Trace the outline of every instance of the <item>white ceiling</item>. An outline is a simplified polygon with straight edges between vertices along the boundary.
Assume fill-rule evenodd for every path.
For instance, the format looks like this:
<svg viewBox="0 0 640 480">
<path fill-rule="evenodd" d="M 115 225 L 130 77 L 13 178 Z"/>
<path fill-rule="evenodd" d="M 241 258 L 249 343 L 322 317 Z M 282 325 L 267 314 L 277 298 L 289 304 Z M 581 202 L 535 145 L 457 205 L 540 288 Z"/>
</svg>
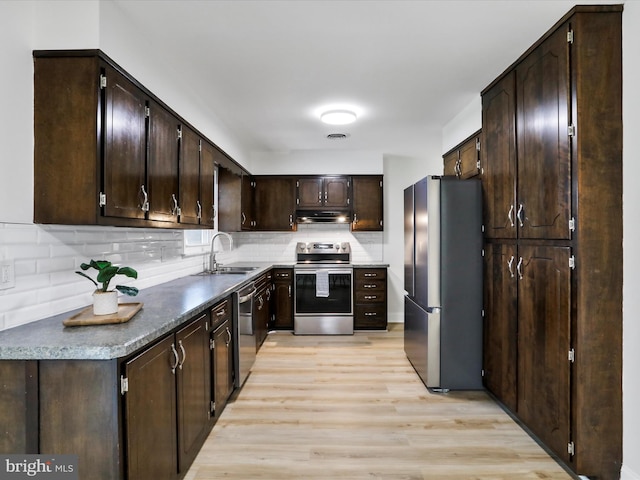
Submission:
<svg viewBox="0 0 640 480">
<path fill-rule="evenodd" d="M 114 0 L 131 22 L 138 26 L 160 57 L 181 73 L 192 93 L 223 120 L 232 133 L 252 151 L 278 151 L 340 149 L 374 150 L 400 155 L 419 156 L 427 141 L 466 106 L 479 97 L 479 93 L 576 4 L 566 0 L 396 0 L 287 0 L 283 1 L 159 0 Z M 359 120 L 347 127 L 329 127 L 320 122 L 316 113 L 322 106 L 345 103 L 359 109 Z M 328 133 L 349 133 L 346 140 L 327 140 Z"/>
</svg>

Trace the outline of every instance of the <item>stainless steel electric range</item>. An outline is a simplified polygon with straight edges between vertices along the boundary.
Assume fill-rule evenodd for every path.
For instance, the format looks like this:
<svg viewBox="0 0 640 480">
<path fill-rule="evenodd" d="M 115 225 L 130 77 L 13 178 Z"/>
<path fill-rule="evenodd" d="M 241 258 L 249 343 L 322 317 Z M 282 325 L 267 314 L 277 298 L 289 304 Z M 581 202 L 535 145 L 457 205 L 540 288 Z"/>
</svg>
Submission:
<svg viewBox="0 0 640 480">
<path fill-rule="evenodd" d="M 298 242 L 296 249 L 296 264 L 294 268 L 294 333 L 302 335 L 353 335 L 353 269 L 351 265 L 351 248 L 348 242 L 331 243 L 327 242 Z"/>
</svg>

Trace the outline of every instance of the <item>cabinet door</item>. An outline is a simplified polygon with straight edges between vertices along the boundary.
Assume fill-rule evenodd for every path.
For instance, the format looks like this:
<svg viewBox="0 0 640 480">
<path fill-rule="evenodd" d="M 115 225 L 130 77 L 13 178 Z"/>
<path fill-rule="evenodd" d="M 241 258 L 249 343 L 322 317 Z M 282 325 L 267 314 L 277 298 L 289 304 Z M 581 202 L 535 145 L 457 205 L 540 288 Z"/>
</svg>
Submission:
<svg viewBox="0 0 640 480">
<path fill-rule="evenodd" d="M 145 199 L 146 138 L 145 95 L 141 90 L 113 69 L 106 67 L 107 86 L 105 92 L 105 103 L 103 188 L 106 195 L 105 216 L 144 219 L 146 212 Z M 87 203 L 94 199 L 86 199 Z"/>
<path fill-rule="evenodd" d="M 214 406 L 215 417 L 219 417 L 225 406 L 233 388 L 232 371 L 232 338 L 229 320 L 225 320 L 221 325 L 216 328 L 212 335 L 213 343 L 213 350 Z"/>
<path fill-rule="evenodd" d="M 214 179 L 216 164 L 216 159 L 218 152 L 214 146 L 207 142 L 202 142 L 201 158 L 200 165 L 200 200 L 202 211 L 200 224 L 212 228 L 214 227 L 215 211 L 214 184 Z"/>
<path fill-rule="evenodd" d="M 184 125 L 181 127 L 180 156 L 180 173 L 179 177 L 180 191 L 180 197 L 179 199 L 181 212 L 180 219 L 180 223 L 199 225 L 202 212 L 202 205 L 199 198 L 200 176 L 200 138 L 194 131 Z"/>
<path fill-rule="evenodd" d="M 242 175 L 232 172 L 229 168 L 219 167 L 218 170 L 218 228 L 220 231 L 233 232 L 241 231 L 242 185 Z"/>
<path fill-rule="evenodd" d="M 493 243 L 487 243 L 485 247 L 484 264 L 484 308 L 485 312 L 483 333 L 484 337 L 483 359 L 484 381 L 485 387 L 490 391 L 512 411 L 517 412 L 517 282 L 516 269 L 518 258 L 515 244 Z"/>
<path fill-rule="evenodd" d="M 318 208 L 322 206 L 323 202 L 323 184 L 322 177 L 314 177 L 312 178 L 299 178 L 297 181 L 297 207 L 301 209 L 308 208 Z"/>
<path fill-rule="evenodd" d="M 483 170 L 483 205 L 485 232 L 486 238 L 500 238 L 515 239 L 517 235 L 515 224 L 516 207 L 515 202 L 516 170 L 515 115 L 515 76 L 512 71 L 482 96 L 482 127 L 483 145 L 481 152 Z"/>
<path fill-rule="evenodd" d="M 173 335 L 153 346 L 125 364 L 124 370 L 129 386 L 125 396 L 125 410 L 127 466 L 128 479 L 140 479 L 147 478 L 172 480 L 176 478 L 177 466 L 176 404 L 175 375 L 170 367 L 174 362 L 175 343 Z"/>
<path fill-rule="evenodd" d="M 353 184 L 353 212 L 352 231 L 379 231 L 383 230 L 383 189 L 382 176 L 356 176 L 352 178 Z"/>
<path fill-rule="evenodd" d="M 274 273 L 274 328 L 289 330 L 294 328 L 293 321 L 293 269 L 276 269 Z"/>
<path fill-rule="evenodd" d="M 570 364 L 569 360 L 571 315 L 571 277 L 569 265 L 570 247 L 524 246 L 520 245 L 518 253 L 519 257 L 516 273 L 519 277 L 518 296 L 518 415 L 540 439 L 565 461 L 569 460 L 566 448 L 570 438 Z"/>
<path fill-rule="evenodd" d="M 517 112 L 518 176 L 517 202 L 519 237 L 524 238 L 570 239 L 569 221 L 571 216 L 570 157 L 568 126 L 569 97 L 568 44 L 566 40 L 566 30 L 561 28 L 529 55 L 517 68 Z"/>
<path fill-rule="evenodd" d="M 443 161 L 444 165 L 443 170 L 443 174 L 446 176 L 459 176 L 458 171 L 458 167 L 459 153 L 457 149 L 443 156 Z M 355 177 L 354 180 L 355 183 Z"/>
<path fill-rule="evenodd" d="M 293 177 L 275 176 L 260 176 L 255 178 L 254 198 L 255 202 L 256 229 L 266 231 L 290 231 L 295 230 L 294 213 L 296 204 L 295 197 L 295 181 Z"/>
<path fill-rule="evenodd" d="M 251 230 L 255 227 L 254 204 L 254 189 L 253 182 L 250 176 L 242 174 L 241 182 L 241 218 L 240 220 L 241 230 Z"/>
<path fill-rule="evenodd" d="M 347 177 L 325 177 L 323 187 L 324 194 L 323 205 L 330 208 L 345 208 L 350 206 L 350 179 Z"/>
<path fill-rule="evenodd" d="M 185 472 L 197 454 L 204 440 L 207 430 L 210 411 L 210 359 L 208 325 L 209 317 L 206 313 L 176 333 L 176 349 L 179 355 L 179 362 L 177 370 L 177 409 L 178 441 L 179 451 L 178 464 L 180 472 Z"/>
<path fill-rule="evenodd" d="M 150 101 L 149 108 L 149 134 L 148 181 L 149 209 L 148 218 L 151 220 L 177 222 L 178 192 L 178 129 L 179 123 L 176 117 L 155 102 Z"/>
<path fill-rule="evenodd" d="M 480 136 L 477 136 L 464 143 L 459 150 L 459 164 L 458 171 L 460 179 L 466 179 L 474 177 L 480 173 L 479 168 L 480 140 Z"/>
</svg>

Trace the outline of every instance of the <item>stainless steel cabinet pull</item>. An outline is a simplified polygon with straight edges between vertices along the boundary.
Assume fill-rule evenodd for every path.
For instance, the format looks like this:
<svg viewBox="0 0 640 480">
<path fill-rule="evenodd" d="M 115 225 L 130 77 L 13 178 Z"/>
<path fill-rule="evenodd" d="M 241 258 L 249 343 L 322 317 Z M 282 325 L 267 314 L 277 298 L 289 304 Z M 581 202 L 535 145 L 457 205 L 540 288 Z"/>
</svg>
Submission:
<svg viewBox="0 0 640 480">
<path fill-rule="evenodd" d="M 231 343 L 232 338 L 231 333 L 228 327 L 226 327 L 226 331 L 228 336 L 228 340 L 226 344 L 226 345 L 228 348 Z"/>
<path fill-rule="evenodd" d="M 266 290 L 266 298 L 268 302 L 270 299 L 271 293 L 270 295 L 270 290 Z"/>
<path fill-rule="evenodd" d="M 358 223 L 357 214 L 358 213 L 354 213 L 354 216 L 353 223 L 356 224 Z"/>
<path fill-rule="evenodd" d="M 179 208 L 176 196 L 174 195 L 176 194 L 172 194 L 172 206 L 171 211 L 172 215 L 178 215 L 179 213 Z"/>
<path fill-rule="evenodd" d="M 141 192 L 143 196 L 143 202 L 142 200 L 141 210 L 147 212 L 149 209 L 148 195 L 145 189 L 144 185 L 141 185 Z"/>
<path fill-rule="evenodd" d="M 225 315 L 226 314 L 226 310 L 224 309 L 221 310 L 216 313 L 216 316 L 220 317 Z"/>
<path fill-rule="evenodd" d="M 365 312 L 364 316 L 377 316 L 377 313 L 375 312 Z"/>
<path fill-rule="evenodd" d="M 377 298 L 377 295 L 365 295 L 364 298 L 368 300 L 375 299 Z"/>
<path fill-rule="evenodd" d="M 377 277 L 377 273 L 365 273 L 364 276 L 367 277 Z"/>
<path fill-rule="evenodd" d="M 290 284 L 288 287 L 288 294 L 289 298 L 291 298 L 292 290 L 292 288 Z"/>
<path fill-rule="evenodd" d="M 363 287 L 366 288 L 376 288 L 377 286 L 377 284 L 364 284 Z"/>
<path fill-rule="evenodd" d="M 201 219 L 202 215 L 202 207 L 198 199 L 197 204 L 197 218 L 200 219 Z"/>
<path fill-rule="evenodd" d="M 246 217 L 243 211 L 241 214 L 241 224 L 244 225 L 246 220 Z"/>
<path fill-rule="evenodd" d="M 511 256 L 507 263 L 508 263 L 508 268 L 511 278 L 515 277 L 514 276 L 513 268 L 514 256 Z"/>
<path fill-rule="evenodd" d="M 521 279 L 523 278 L 522 271 L 522 267 L 523 259 L 524 258 L 520 257 L 516 267 L 516 269 L 520 280 Z"/>
<path fill-rule="evenodd" d="M 513 203 L 510 207 L 508 214 L 508 217 L 511 227 L 513 227 L 515 226 L 513 216 L 512 218 L 514 207 Z"/>
<path fill-rule="evenodd" d="M 523 204 L 520 204 L 516 215 L 519 222 L 519 226 L 522 227 L 524 226 L 522 217 L 523 209 Z"/>
<path fill-rule="evenodd" d="M 186 359 L 186 352 L 181 340 L 178 343 L 183 356 L 182 360 L 179 364 L 179 369 L 182 370 L 184 364 Z"/>
<path fill-rule="evenodd" d="M 291 213 L 289 216 L 289 226 L 292 227 L 293 227 L 293 216 Z"/>
<path fill-rule="evenodd" d="M 258 309 L 261 310 L 264 304 L 264 302 L 262 298 L 262 296 L 261 294 L 258 298 L 259 306 L 258 304 Z"/>
<path fill-rule="evenodd" d="M 179 363 L 179 356 L 174 344 L 171 344 L 171 349 L 175 362 L 175 363 L 171 365 L 171 370 L 174 375 L 177 367 L 178 367 Z"/>
</svg>

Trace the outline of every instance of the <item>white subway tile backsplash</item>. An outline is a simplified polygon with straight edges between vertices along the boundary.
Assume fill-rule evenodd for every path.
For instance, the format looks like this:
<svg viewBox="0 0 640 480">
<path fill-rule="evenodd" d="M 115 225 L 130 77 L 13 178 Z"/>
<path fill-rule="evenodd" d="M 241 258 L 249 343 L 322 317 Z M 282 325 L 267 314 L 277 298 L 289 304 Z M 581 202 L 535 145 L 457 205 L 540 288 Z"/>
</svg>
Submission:
<svg viewBox="0 0 640 480">
<path fill-rule="evenodd" d="M 183 231 L 89 226 L 31 225 L 0 224 L 0 259 L 15 260 L 16 288 L 0 291 L 0 330 L 84 307 L 90 304 L 94 286 L 74 273 L 81 263 L 94 259 L 106 259 L 114 263 L 130 266 L 139 272 L 138 280 L 121 281 L 142 289 L 201 271 L 209 266 L 209 247 L 203 248 L 204 253 L 184 257 L 182 243 Z M 242 261 L 281 263 L 294 263 L 296 242 L 324 241 L 329 242 L 350 241 L 353 262 L 383 262 L 383 232 L 351 233 L 347 225 L 298 225 L 298 232 L 233 232 L 234 250 L 229 253 L 226 242 L 216 258 L 221 264 Z"/>
</svg>

